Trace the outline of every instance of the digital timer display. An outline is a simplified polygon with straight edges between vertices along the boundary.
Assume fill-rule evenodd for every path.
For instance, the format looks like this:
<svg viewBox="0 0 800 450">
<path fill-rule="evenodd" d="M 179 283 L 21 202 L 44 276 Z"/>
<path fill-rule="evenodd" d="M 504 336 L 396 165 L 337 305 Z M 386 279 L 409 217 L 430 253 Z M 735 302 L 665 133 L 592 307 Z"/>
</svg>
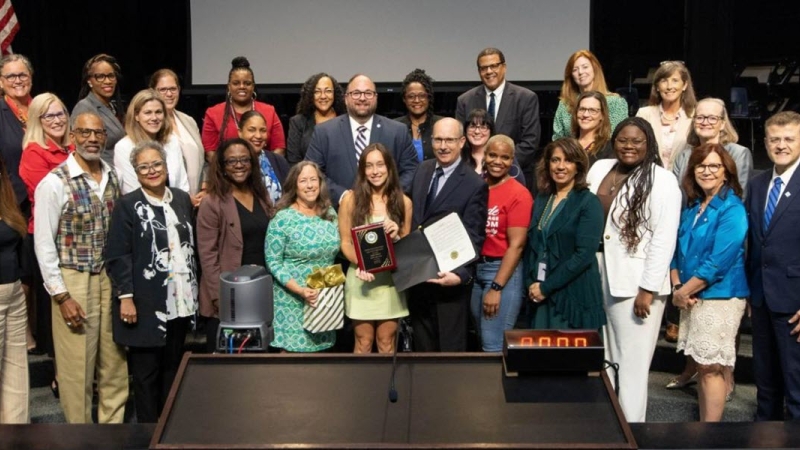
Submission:
<svg viewBox="0 0 800 450">
<path fill-rule="evenodd" d="M 504 362 L 507 372 L 544 372 L 548 371 L 575 372 L 586 372 L 599 370 L 602 365 L 604 350 L 602 341 L 597 331 L 593 330 L 510 330 L 505 332 L 504 339 Z"/>
</svg>

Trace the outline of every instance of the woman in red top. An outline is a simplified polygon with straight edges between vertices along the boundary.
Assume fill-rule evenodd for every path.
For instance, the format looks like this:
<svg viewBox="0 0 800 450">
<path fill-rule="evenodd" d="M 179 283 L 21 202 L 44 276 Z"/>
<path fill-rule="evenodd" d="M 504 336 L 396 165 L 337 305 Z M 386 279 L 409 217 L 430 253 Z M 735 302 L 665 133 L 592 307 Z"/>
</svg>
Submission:
<svg viewBox="0 0 800 450">
<path fill-rule="evenodd" d="M 483 350 L 489 352 L 501 352 L 504 331 L 514 327 L 522 303 L 523 285 L 521 258 L 531 217 L 533 199 L 527 188 L 510 176 L 509 171 L 513 164 L 515 146 L 512 139 L 504 135 L 495 135 L 487 143 L 483 162 L 486 180 L 489 186 L 488 213 L 485 239 L 478 264 L 471 300 L 471 310 L 481 341 Z"/>
<path fill-rule="evenodd" d="M 22 142 L 23 150 L 19 168 L 20 177 L 26 185 L 28 198 L 32 206 L 34 202 L 34 192 L 40 181 L 53 169 L 65 161 L 73 148 L 70 142 L 69 133 L 69 115 L 62 101 L 55 95 L 51 93 L 43 93 L 34 98 L 29 108 L 29 119 L 27 128 Z M 33 235 L 33 213 L 28 223 L 28 233 Z"/>
<path fill-rule="evenodd" d="M 45 290 L 33 247 L 34 218 L 33 214 L 34 192 L 40 181 L 53 169 L 65 161 L 73 149 L 69 138 L 70 119 L 66 108 L 61 100 L 52 93 L 43 93 L 35 97 L 29 105 L 27 126 L 22 142 L 23 151 L 19 167 L 19 174 L 26 187 L 28 199 L 31 205 L 31 214 L 28 221 L 27 255 L 30 261 L 27 271 L 32 280 L 31 288 L 35 293 L 35 304 L 29 304 L 29 314 L 30 320 L 29 333 L 36 336 L 35 342 L 29 335 L 29 347 L 38 347 L 38 351 L 53 354 L 51 330 L 51 313 L 50 296 Z M 55 393 L 57 389 L 56 381 L 53 381 L 51 387 Z"/>
<path fill-rule="evenodd" d="M 285 136 L 283 127 L 273 106 L 256 100 L 254 75 L 247 58 L 240 56 L 232 59 L 232 67 L 229 74 L 226 100 L 207 109 L 203 122 L 202 141 L 208 162 L 215 153 L 220 142 L 238 137 L 239 132 L 237 126 L 243 113 L 252 110 L 257 110 L 265 118 L 269 131 L 269 138 L 266 149 L 285 155 Z"/>
</svg>

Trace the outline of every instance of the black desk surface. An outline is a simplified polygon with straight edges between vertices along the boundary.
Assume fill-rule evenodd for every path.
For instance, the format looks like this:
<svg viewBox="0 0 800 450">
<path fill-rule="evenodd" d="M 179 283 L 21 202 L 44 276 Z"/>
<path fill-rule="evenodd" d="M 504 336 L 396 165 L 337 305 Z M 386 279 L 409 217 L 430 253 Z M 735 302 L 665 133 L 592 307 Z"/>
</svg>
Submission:
<svg viewBox="0 0 800 450">
<path fill-rule="evenodd" d="M 222 356 L 194 355 L 184 361 L 184 369 L 152 442 L 162 449 L 185 445 L 205 448 L 296 445 L 375 448 L 379 446 L 444 447 L 486 446 L 541 447 L 588 446 L 606 448 L 631 448 L 633 439 L 626 424 L 620 423 L 605 380 L 598 376 L 547 376 L 508 378 L 503 375 L 501 357 L 494 355 L 416 355 L 399 356 L 396 381 L 399 401 L 391 404 L 387 396 L 392 360 L 383 356 L 361 357 L 338 355 L 294 355 Z"/>
</svg>

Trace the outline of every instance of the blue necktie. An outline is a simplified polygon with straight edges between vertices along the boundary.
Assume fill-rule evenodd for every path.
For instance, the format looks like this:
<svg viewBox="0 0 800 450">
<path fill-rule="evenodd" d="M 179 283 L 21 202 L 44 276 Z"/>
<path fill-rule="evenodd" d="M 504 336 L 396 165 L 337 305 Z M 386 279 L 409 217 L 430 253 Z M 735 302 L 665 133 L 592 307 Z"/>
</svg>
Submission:
<svg viewBox="0 0 800 450">
<path fill-rule="evenodd" d="M 356 157 L 357 161 L 359 160 L 361 155 L 363 151 L 367 145 L 365 133 L 368 129 L 362 125 L 357 128 L 358 133 L 355 142 Z"/>
<path fill-rule="evenodd" d="M 437 167 L 434 175 L 430 190 L 427 196 L 426 201 L 425 207 L 426 213 L 436 197 L 438 192 L 439 182 L 440 179 L 444 174 L 442 167 Z"/>
<path fill-rule="evenodd" d="M 487 112 L 493 122 L 495 119 L 495 111 L 496 107 L 495 98 L 495 93 L 493 92 L 491 93 L 490 94 L 490 101 L 489 103 Z"/>
<path fill-rule="evenodd" d="M 774 184 L 772 188 L 769 193 L 768 201 L 766 209 L 764 215 L 764 230 L 768 229 L 770 222 L 778 202 L 781 188 L 782 184 L 782 180 L 779 176 L 774 180 Z"/>
</svg>

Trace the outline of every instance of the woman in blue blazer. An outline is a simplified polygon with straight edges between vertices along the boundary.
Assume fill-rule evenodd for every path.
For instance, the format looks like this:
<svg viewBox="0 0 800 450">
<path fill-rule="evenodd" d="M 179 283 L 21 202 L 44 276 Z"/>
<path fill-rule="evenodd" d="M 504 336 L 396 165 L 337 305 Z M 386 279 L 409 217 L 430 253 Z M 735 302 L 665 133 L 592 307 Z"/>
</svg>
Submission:
<svg viewBox="0 0 800 450">
<path fill-rule="evenodd" d="M 721 144 L 705 144 L 692 151 L 682 185 L 688 199 L 688 207 L 682 212 L 678 235 L 678 243 L 671 266 L 671 278 L 673 285 L 673 302 L 681 311 L 678 351 L 682 350 L 697 364 L 699 376 L 698 395 L 701 421 L 721 421 L 726 400 L 727 388 L 723 375 L 724 367 L 733 367 L 736 358 L 735 337 L 746 306 L 746 298 L 749 294 L 744 268 L 744 244 L 748 227 L 745 207 L 741 199 L 742 189 L 737 177 L 736 163 Z"/>
</svg>

